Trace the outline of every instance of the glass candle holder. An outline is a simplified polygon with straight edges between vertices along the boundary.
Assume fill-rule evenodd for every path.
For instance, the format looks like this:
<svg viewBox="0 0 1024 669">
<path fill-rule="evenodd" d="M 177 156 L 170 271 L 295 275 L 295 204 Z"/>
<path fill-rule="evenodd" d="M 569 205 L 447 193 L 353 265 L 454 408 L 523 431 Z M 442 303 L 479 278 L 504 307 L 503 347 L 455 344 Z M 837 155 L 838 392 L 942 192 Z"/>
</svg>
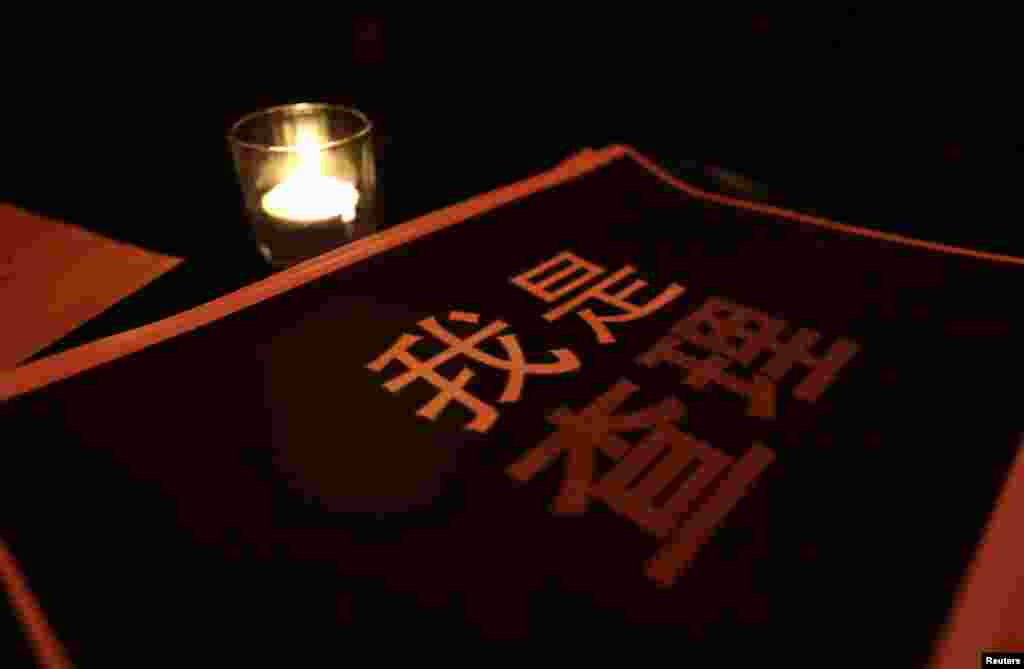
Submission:
<svg viewBox="0 0 1024 669">
<path fill-rule="evenodd" d="M 285 267 L 318 255 L 375 231 L 374 202 L 376 194 L 376 180 L 372 125 L 365 115 L 355 109 L 329 104 L 300 103 L 269 108 L 244 116 L 230 129 L 229 140 L 254 239 L 264 257 L 275 267 Z"/>
</svg>

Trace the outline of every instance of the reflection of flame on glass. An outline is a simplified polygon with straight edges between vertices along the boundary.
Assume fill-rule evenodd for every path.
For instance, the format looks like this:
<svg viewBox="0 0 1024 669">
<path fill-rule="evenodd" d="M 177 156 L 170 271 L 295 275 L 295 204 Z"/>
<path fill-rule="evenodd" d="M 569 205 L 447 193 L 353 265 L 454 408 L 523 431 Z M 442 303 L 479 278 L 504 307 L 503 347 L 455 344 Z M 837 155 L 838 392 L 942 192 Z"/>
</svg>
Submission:
<svg viewBox="0 0 1024 669">
<path fill-rule="evenodd" d="M 297 126 L 295 145 L 298 158 L 298 165 L 293 176 L 319 176 L 322 172 L 321 136 L 316 127 L 305 124 Z"/>
<path fill-rule="evenodd" d="M 358 191 L 351 182 L 323 173 L 324 159 L 322 135 L 314 125 L 298 125 L 295 140 L 297 163 L 285 180 L 278 184 L 263 196 L 262 203 L 263 209 L 273 217 L 299 223 L 312 223 L 340 217 L 346 223 L 355 219 L 355 212 L 359 197 Z"/>
</svg>

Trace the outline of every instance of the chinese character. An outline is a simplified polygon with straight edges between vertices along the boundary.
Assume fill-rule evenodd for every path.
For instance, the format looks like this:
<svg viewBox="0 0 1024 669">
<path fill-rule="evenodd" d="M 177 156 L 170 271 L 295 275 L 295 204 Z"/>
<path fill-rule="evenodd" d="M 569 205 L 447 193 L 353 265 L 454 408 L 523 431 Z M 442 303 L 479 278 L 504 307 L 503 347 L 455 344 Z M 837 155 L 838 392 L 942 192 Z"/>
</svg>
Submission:
<svg viewBox="0 0 1024 669">
<path fill-rule="evenodd" d="M 475 375 L 465 366 L 452 380 L 435 371 L 443 364 L 461 355 L 490 367 L 506 372 L 508 376 L 504 389 L 498 401 L 502 403 L 514 402 L 520 399 L 526 374 L 548 375 L 568 373 L 580 368 L 580 362 L 571 350 L 561 349 L 549 351 L 557 360 L 547 363 L 527 363 L 516 336 L 512 334 L 497 335 L 496 340 L 505 350 L 507 358 L 499 358 L 478 349 L 478 345 L 504 331 L 508 325 L 500 320 L 493 321 L 465 339 L 461 339 L 441 325 L 434 316 L 418 322 L 419 327 L 448 347 L 427 360 L 418 359 L 409 349 L 423 338 L 417 335 L 404 334 L 386 351 L 367 366 L 371 371 L 382 372 L 393 360 L 401 363 L 407 370 L 384 384 L 384 388 L 395 394 L 416 379 L 422 379 L 438 389 L 438 394 L 418 410 L 417 415 L 433 421 L 453 400 L 466 408 L 474 415 L 466 429 L 486 433 L 499 417 L 496 409 L 467 391 L 466 386 Z M 479 316 L 473 313 L 453 311 L 449 315 L 449 321 L 479 324 Z"/>
<path fill-rule="evenodd" d="M 807 329 L 800 329 L 786 341 L 781 338 L 788 326 L 786 322 L 755 310 L 718 298 L 709 298 L 702 307 L 674 325 L 670 332 L 636 361 L 649 368 L 665 362 L 685 371 L 685 383 L 692 388 L 702 391 L 709 384 L 714 384 L 750 400 L 747 414 L 769 419 L 775 416 L 776 385 L 799 364 L 809 369 L 793 392 L 795 398 L 814 403 L 835 379 L 840 371 L 858 352 L 860 346 L 848 339 L 839 339 L 820 357 L 810 351 L 820 340 L 820 334 Z M 769 356 L 763 365 L 748 379 L 734 373 L 730 368 L 737 366 L 752 367 L 763 355 Z M 685 344 L 708 352 L 708 356 L 700 357 L 686 353 L 681 347 Z"/>
<path fill-rule="evenodd" d="M 685 409 L 677 399 L 669 398 L 654 406 L 628 414 L 615 413 L 638 388 L 627 380 L 620 380 L 616 385 L 596 399 L 591 405 L 576 413 L 564 407 L 557 410 L 548 417 L 548 421 L 560 428 L 506 471 L 511 477 L 526 482 L 565 453 L 567 457 L 565 474 L 560 492 L 554 504 L 554 512 L 558 514 L 580 514 L 584 512 L 591 496 L 596 467 L 595 453 L 599 451 L 616 460 L 622 460 L 630 451 L 630 445 L 620 434 L 678 421 L 683 415 Z"/>
<path fill-rule="evenodd" d="M 640 356 L 637 360 L 638 364 L 649 367 L 653 367 L 661 363 L 668 363 L 685 371 L 684 384 L 695 390 L 704 391 L 711 383 L 749 400 L 747 415 L 768 419 L 775 417 L 776 395 L 775 382 L 767 376 L 756 374 L 749 381 L 727 370 L 733 363 L 724 357 L 714 354 L 704 358 L 689 355 L 678 348 L 682 340 L 677 336 L 670 333 L 658 341 L 653 348 Z"/>
<path fill-rule="evenodd" d="M 663 587 L 671 587 L 685 571 L 717 527 L 747 493 L 754 482 L 764 470 L 775 458 L 775 452 L 756 442 L 739 460 L 733 463 L 710 497 L 677 529 L 671 539 L 648 561 L 646 572 L 649 577 Z"/>
<path fill-rule="evenodd" d="M 649 563 L 647 574 L 660 585 L 671 586 L 729 512 L 746 493 L 751 483 L 774 458 L 774 452 L 756 443 L 739 461 L 674 426 L 684 414 L 684 407 L 675 397 L 629 414 L 615 413 L 638 387 L 623 379 L 577 414 L 563 407 L 548 418 L 559 429 L 506 470 L 512 478 L 526 482 L 564 454 L 566 471 L 553 511 L 560 514 L 582 514 L 591 499 L 597 499 L 653 535 L 670 539 Z M 598 451 L 617 463 L 599 480 L 595 480 Z M 647 435 L 636 445 L 629 444 L 621 434 L 646 429 Z M 693 504 L 718 483 L 698 509 Z M 689 513 L 681 527 L 678 522 Z"/>
<path fill-rule="evenodd" d="M 632 266 L 626 266 L 559 306 L 543 314 L 547 321 L 554 321 L 573 311 L 589 300 L 596 300 L 619 310 L 618 314 L 600 316 L 587 307 L 577 313 L 591 327 L 601 344 L 608 344 L 616 341 L 606 324 L 628 322 L 647 316 L 668 304 L 686 291 L 682 286 L 672 283 L 656 297 L 641 306 L 628 300 L 632 295 L 647 285 L 645 281 L 637 279 L 617 292 L 606 292 L 636 271 Z M 584 260 L 569 251 L 565 251 L 536 267 L 511 279 L 511 283 L 522 288 L 546 302 L 550 303 L 582 287 L 593 279 L 605 274 L 605 268 Z M 562 266 L 566 265 L 549 276 L 548 273 Z M 557 285 L 568 280 L 564 285 Z"/>
</svg>

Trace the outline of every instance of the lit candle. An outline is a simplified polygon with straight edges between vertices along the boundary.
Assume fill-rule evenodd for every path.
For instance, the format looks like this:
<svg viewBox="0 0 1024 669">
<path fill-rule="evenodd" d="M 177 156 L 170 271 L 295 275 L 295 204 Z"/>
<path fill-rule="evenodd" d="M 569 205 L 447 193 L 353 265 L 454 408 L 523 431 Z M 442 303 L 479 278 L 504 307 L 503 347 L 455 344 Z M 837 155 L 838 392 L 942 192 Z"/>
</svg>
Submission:
<svg viewBox="0 0 1024 669">
<path fill-rule="evenodd" d="M 265 212 L 276 219 L 297 224 L 310 224 L 340 218 L 344 222 L 350 222 L 355 219 L 359 193 L 355 186 L 350 182 L 334 176 L 323 174 L 322 165 L 321 145 L 316 132 L 309 129 L 300 128 L 297 145 L 298 165 L 288 177 L 263 195 L 261 205 Z"/>
</svg>

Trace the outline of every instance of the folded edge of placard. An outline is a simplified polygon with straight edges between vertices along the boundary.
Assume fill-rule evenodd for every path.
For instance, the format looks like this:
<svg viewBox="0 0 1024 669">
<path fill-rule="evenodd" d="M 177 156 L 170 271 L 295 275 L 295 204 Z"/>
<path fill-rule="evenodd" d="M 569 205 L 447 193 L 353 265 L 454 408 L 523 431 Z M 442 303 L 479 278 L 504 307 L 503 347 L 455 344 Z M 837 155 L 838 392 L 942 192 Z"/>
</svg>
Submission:
<svg viewBox="0 0 1024 669">
<path fill-rule="evenodd" d="M 6 328 L 0 340 L 0 370 L 13 368 L 179 265 L 183 259 L 163 254 L 101 235 L 81 227 L 34 213 L 8 203 L 0 202 L 0 302 L 7 313 L 17 314 L 17 326 Z"/>
</svg>

